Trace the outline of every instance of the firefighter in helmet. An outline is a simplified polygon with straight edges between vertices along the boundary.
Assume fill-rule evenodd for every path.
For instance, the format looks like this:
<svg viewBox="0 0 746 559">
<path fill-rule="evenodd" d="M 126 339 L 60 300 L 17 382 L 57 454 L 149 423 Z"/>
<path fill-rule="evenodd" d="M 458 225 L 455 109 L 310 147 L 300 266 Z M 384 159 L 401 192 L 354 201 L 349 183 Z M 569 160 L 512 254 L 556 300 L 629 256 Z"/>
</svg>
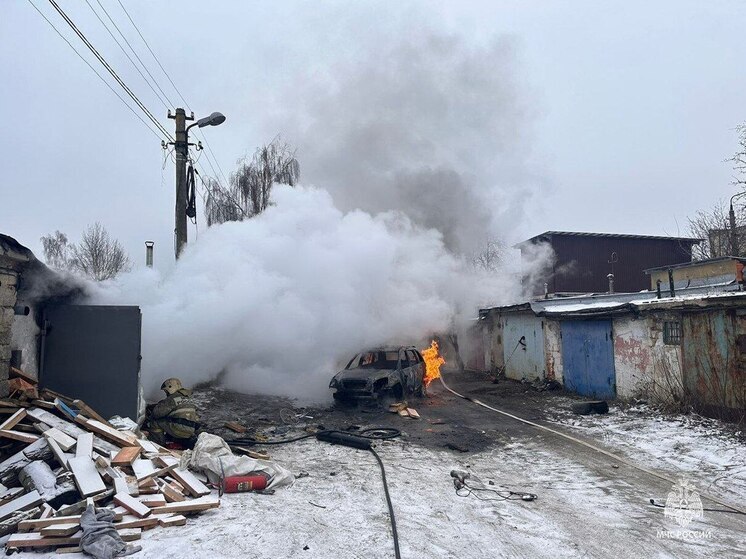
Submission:
<svg viewBox="0 0 746 559">
<path fill-rule="evenodd" d="M 161 389 L 166 393 L 166 397 L 153 406 L 149 414 L 149 430 L 150 438 L 161 445 L 169 442 L 173 442 L 185 447 L 191 447 L 199 429 L 199 417 L 195 406 L 191 399 L 192 391 L 183 387 L 181 381 L 177 378 L 169 378 L 162 383 Z"/>
</svg>

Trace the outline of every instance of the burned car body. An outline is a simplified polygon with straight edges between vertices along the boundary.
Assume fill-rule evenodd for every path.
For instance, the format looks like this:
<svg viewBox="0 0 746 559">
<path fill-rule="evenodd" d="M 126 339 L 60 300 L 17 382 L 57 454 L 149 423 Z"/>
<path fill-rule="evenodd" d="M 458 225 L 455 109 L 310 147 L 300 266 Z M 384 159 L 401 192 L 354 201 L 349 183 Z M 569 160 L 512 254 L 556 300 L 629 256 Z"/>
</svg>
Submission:
<svg viewBox="0 0 746 559">
<path fill-rule="evenodd" d="M 334 391 L 333 396 L 337 400 L 376 399 L 387 395 L 398 400 L 407 394 L 424 395 L 423 379 L 425 372 L 425 364 L 421 354 L 415 347 L 398 346 L 378 348 L 357 354 L 348 363 L 344 370 L 337 373 L 332 379 L 329 386 Z"/>
</svg>

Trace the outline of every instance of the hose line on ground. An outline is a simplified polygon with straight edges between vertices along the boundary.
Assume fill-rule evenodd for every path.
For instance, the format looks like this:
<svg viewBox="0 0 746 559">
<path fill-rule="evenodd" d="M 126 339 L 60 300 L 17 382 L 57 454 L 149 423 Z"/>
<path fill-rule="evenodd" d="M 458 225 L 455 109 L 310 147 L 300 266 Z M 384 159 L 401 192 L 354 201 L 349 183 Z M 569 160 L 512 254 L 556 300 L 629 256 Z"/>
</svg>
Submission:
<svg viewBox="0 0 746 559">
<path fill-rule="evenodd" d="M 401 559 L 396 521 L 392 502 L 389 491 L 384 464 L 380 457 L 369 441 L 376 440 L 388 440 L 401 436 L 401 430 L 390 427 L 374 427 L 356 431 L 330 430 L 323 430 L 288 439 L 263 441 L 248 438 L 225 441 L 231 446 L 256 445 L 278 445 L 290 443 L 314 437 L 318 440 L 322 440 L 369 451 L 373 454 L 380 468 L 387 506 L 389 513 L 396 559 Z M 341 435 L 343 438 L 334 438 L 334 435 Z M 361 439 L 356 442 L 348 439 Z"/>
<path fill-rule="evenodd" d="M 482 407 L 529 425 L 538 429 L 546 431 L 559 436 L 600 453 L 628 466 L 673 484 L 677 483 L 675 480 L 656 472 L 638 465 L 623 457 L 562 432 L 528 420 L 488 405 L 475 398 L 463 395 L 450 388 L 445 382 L 441 373 L 440 380 L 442 385 L 447 390 L 458 397 L 472 402 Z M 746 510 L 744 510 L 703 492 L 699 492 L 700 496 L 740 514 L 746 514 Z"/>
</svg>

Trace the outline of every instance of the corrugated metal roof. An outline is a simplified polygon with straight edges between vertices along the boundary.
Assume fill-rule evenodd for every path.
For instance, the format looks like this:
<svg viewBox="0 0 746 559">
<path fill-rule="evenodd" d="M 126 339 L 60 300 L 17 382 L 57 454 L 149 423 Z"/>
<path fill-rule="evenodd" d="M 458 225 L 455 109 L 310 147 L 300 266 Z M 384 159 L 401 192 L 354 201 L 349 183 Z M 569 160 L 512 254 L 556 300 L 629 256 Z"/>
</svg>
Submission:
<svg viewBox="0 0 746 559">
<path fill-rule="evenodd" d="M 513 248 L 519 248 L 524 245 L 535 241 L 554 236 L 594 237 L 605 238 L 619 238 L 641 240 L 670 240 L 693 244 L 698 244 L 704 239 L 687 237 L 626 234 L 603 233 L 583 232 L 553 231 L 547 231 L 543 233 L 530 238 L 519 243 L 513 246 Z"/>
</svg>

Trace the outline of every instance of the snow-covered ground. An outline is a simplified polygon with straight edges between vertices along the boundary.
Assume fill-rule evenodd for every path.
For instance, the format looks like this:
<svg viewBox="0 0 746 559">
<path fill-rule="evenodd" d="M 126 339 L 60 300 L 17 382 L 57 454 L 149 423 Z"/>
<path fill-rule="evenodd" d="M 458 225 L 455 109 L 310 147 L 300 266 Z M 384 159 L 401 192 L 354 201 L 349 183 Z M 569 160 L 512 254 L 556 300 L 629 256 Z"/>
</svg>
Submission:
<svg viewBox="0 0 746 559">
<path fill-rule="evenodd" d="M 632 470 L 624 472 L 608 466 L 609 476 L 600 475 L 585 464 L 584 456 L 562 456 L 548 450 L 538 437 L 527 441 L 512 443 L 472 456 L 429 450 L 398 440 L 378 444 L 379 452 L 386 466 L 398 525 L 403 558 L 545 557 L 550 558 L 600 557 L 736 557 L 744 551 L 744 523 L 730 515 L 708 513 L 689 528 L 712 532 L 710 538 L 684 540 L 657 537 L 660 530 L 677 530 L 677 525 L 647 503 L 651 486 L 639 483 Z M 307 440 L 273 448 L 272 457 L 296 473 L 306 471 L 309 475 L 273 495 L 237 494 L 223 496 L 221 508 L 191 519 L 185 527 L 145 531 L 139 558 L 275 558 L 294 557 L 323 558 L 393 558 L 393 543 L 379 470 L 373 456 L 363 451 Z M 492 479 L 498 486 L 538 494 L 537 501 L 479 501 L 475 496 L 457 497 L 449 472 L 454 468 L 467 469 L 485 480 Z M 27 553 L 21 556 L 49 557 L 53 556 Z"/>
<path fill-rule="evenodd" d="M 568 411 L 569 407 L 550 404 L 547 408 L 548 418 L 570 428 L 570 434 L 574 431 L 599 442 L 606 449 L 623 454 L 640 464 L 673 478 L 685 477 L 691 480 L 700 491 L 710 493 L 734 504 L 746 505 L 746 446 L 741 435 L 724 428 L 719 421 L 695 415 L 662 416 L 646 405 L 638 405 L 624 409 L 612 404 L 609 414 L 603 415 L 577 416 Z"/>
</svg>

